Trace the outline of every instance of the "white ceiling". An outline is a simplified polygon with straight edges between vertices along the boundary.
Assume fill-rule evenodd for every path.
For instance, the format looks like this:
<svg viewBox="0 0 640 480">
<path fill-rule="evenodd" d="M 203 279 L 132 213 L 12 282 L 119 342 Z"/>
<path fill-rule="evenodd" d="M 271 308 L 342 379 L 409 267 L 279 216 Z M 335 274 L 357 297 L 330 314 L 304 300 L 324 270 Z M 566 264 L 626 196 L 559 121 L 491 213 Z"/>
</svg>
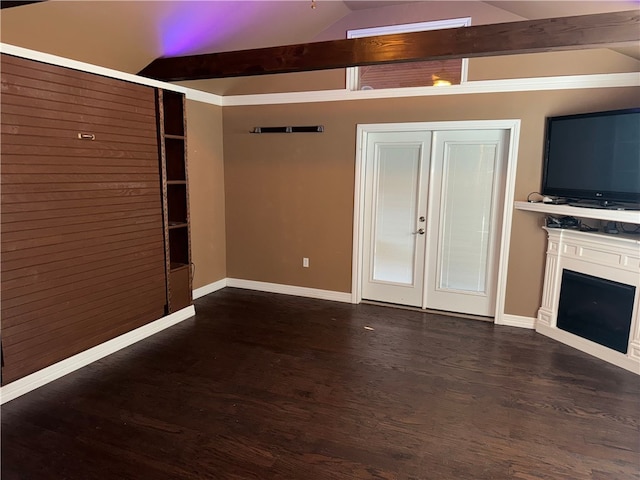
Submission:
<svg viewBox="0 0 640 480">
<path fill-rule="evenodd" d="M 591 14 L 638 9 L 640 6 L 640 1 L 636 0 L 632 1 L 593 1 L 587 0 L 553 1 L 544 0 L 534 1 L 514 1 L 508 0 L 502 1 L 501 0 L 484 2 L 528 19 L 538 19 L 587 14 Z"/>
</svg>

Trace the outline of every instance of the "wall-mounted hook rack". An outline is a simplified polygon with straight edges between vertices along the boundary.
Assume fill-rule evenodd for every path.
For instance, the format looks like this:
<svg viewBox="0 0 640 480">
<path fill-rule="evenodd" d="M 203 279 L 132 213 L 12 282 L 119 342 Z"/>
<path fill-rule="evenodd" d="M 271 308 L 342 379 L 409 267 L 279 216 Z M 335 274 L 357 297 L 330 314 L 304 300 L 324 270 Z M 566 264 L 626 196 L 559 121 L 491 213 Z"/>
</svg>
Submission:
<svg viewBox="0 0 640 480">
<path fill-rule="evenodd" d="M 250 133 L 260 134 L 263 133 L 323 133 L 325 128 L 321 125 L 316 126 L 294 126 L 272 127 L 255 127 Z"/>
</svg>

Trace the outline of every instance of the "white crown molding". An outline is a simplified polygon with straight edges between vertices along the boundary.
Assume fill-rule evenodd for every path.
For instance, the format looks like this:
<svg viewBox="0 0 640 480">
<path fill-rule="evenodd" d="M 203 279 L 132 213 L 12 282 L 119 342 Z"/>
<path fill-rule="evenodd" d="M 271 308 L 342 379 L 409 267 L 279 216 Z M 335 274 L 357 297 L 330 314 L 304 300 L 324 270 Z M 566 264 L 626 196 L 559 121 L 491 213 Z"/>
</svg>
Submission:
<svg viewBox="0 0 640 480">
<path fill-rule="evenodd" d="M 195 309 L 192 305 L 181 310 L 119 336 L 75 355 L 6 385 L 0 388 L 0 405 L 5 403 L 98 360 L 185 320 L 195 315 Z"/>
<path fill-rule="evenodd" d="M 415 87 L 390 89 L 353 91 L 344 89 L 317 91 L 228 96 L 222 97 L 222 106 L 241 106 L 287 104 L 363 100 L 394 98 L 494 93 L 599 88 L 634 87 L 640 86 L 640 72 L 625 73 L 563 76 L 498 80 L 471 81 L 458 85 L 453 85 L 445 87 Z"/>
<path fill-rule="evenodd" d="M 220 106 L 220 108 L 223 104 L 223 97 L 219 95 L 190 88 L 188 87 L 181 87 L 184 89 L 185 93 L 187 99 L 213 105 Z"/>
<path fill-rule="evenodd" d="M 346 303 L 352 303 L 352 297 L 351 293 L 338 292 L 311 288 L 255 281 L 230 278 L 227 278 L 227 286 L 232 287 L 265 292 L 290 295 L 311 298 L 341 302 Z"/>
</svg>

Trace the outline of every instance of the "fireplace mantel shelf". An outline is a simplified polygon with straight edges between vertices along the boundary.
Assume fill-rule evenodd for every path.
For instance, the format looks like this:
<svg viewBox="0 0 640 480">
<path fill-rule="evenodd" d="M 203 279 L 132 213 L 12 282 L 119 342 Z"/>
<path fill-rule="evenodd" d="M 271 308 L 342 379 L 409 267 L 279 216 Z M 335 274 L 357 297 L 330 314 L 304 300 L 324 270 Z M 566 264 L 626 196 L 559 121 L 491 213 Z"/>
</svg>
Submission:
<svg viewBox="0 0 640 480">
<path fill-rule="evenodd" d="M 581 218 L 586 218 L 634 224 L 640 224 L 640 211 L 628 210 L 616 210 L 592 208 L 578 207 L 567 205 L 557 205 L 539 202 L 515 201 L 515 208 L 519 210 L 536 212 L 562 216 L 571 216 Z"/>
</svg>

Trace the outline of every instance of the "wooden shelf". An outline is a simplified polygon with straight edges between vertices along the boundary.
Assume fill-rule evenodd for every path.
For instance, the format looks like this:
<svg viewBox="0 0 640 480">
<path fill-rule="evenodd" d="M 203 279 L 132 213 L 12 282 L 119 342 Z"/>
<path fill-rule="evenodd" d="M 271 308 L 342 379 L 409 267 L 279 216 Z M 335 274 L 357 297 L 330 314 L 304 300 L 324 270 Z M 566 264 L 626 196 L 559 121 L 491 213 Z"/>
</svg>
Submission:
<svg viewBox="0 0 640 480">
<path fill-rule="evenodd" d="M 171 229 L 183 228 L 188 227 L 188 223 L 184 222 L 169 222 L 169 224 L 168 228 Z"/>
<path fill-rule="evenodd" d="M 161 150 L 164 188 L 166 196 L 163 200 L 166 242 L 167 276 L 167 309 L 170 314 L 191 304 L 191 258 L 189 232 L 188 183 L 187 171 L 186 132 L 184 113 L 184 95 L 174 91 L 158 89 L 158 108 L 160 131 L 159 141 Z"/>
<path fill-rule="evenodd" d="M 516 201 L 514 206 L 518 210 L 535 212 L 561 216 L 571 216 L 581 218 L 586 218 L 634 224 L 640 224 L 640 211 L 628 210 L 619 210 L 579 207 L 567 205 L 557 205 L 539 202 Z"/>
<path fill-rule="evenodd" d="M 170 265 L 170 271 L 173 272 L 183 269 L 188 269 L 189 267 L 189 265 L 177 262 L 171 262 Z"/>
</svg>

